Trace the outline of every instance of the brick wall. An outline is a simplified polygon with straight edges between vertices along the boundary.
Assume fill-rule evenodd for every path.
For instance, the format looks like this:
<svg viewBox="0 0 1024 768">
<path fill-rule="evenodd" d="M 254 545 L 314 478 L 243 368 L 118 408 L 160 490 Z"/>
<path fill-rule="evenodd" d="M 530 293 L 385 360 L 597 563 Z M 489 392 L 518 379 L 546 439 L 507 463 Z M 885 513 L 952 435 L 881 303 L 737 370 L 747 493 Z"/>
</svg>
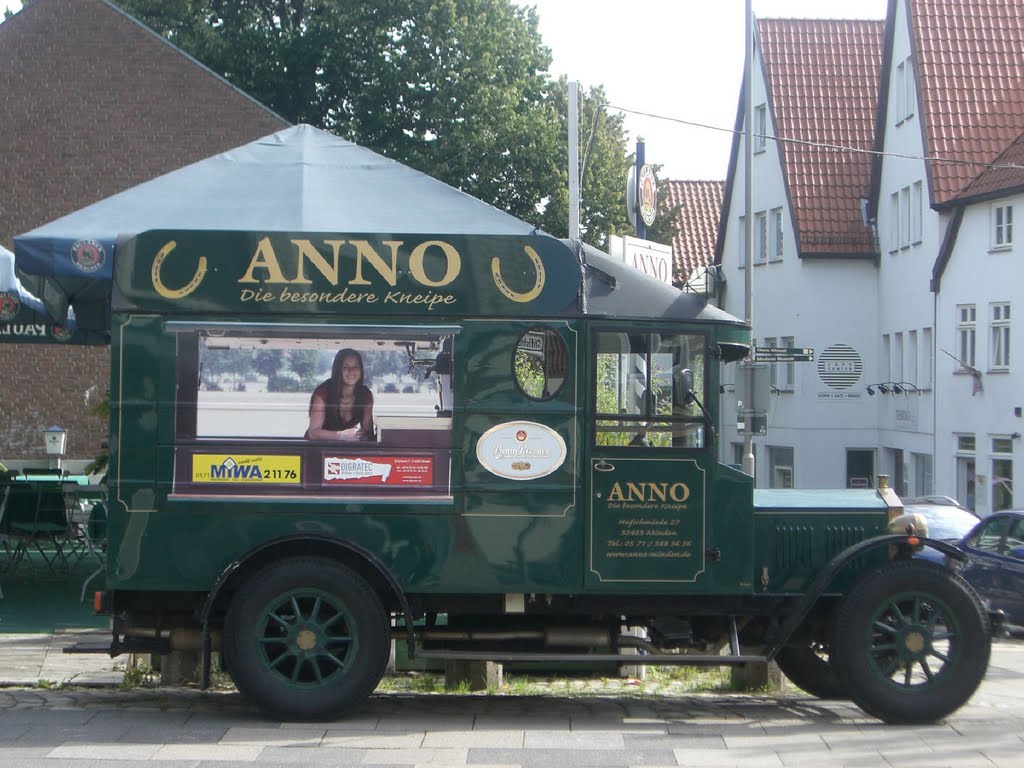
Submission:
<svg viewBox="0 0 1024 768">
<path fill-rule="evenodd" d="M 36 0 L 0 27 L 0 243 L 13 250 L 13 237 L 142 182 L 284 128 L 289 124 L 216 76 L 103 0 Z M 45 458 L 41 430 L 55 424 L 69 429 L 68 457 L 93 458 L 106 431 L 89 412 L 89 405 L 108 390 L 109 349 L 52 345 L 0 344 L 0 456 L 7 458 Z"/>
</svg>

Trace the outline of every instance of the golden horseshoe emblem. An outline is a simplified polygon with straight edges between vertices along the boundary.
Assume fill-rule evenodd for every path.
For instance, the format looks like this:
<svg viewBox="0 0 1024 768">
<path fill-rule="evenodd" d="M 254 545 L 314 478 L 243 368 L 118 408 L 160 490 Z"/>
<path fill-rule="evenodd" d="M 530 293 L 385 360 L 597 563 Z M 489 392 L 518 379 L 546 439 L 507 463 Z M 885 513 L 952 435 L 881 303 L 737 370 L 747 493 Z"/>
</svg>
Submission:
<svg viewBox="0 0 1024 768">
<path fill-rule="evenodd" d="M 176 246 L 176 241 L 169 241 L 158 252 L 152 264 L 151 274 L 153 286 L 157 293 L 166 298 L 176 300 L 186 297 L 196 289 L 202 281 L 207 271 L 207 260 L 205 256 L 200 257 L 196 271 L 190 281 L 183 287 L 176 289 L 168 288 L 163 282 L 160 275 L 161 266 L 167 257 Z"/>
<path fill-rule="evenodd" d="M 522 293 L 514 291 L 503 278 L 500 271 L 500 261 L 498 257 L 493 257 L 491 263 L 492 278 L 497 288 L 506 298 L 518 303 L 529 303 L 538 297 L 545 283 L 545 271 L 543 263 L 538 253 L 531 246 L 525 246 L 524 249 L 534 267 L 536 274 L 534 286 L 528 291 Z"/>
</svg>

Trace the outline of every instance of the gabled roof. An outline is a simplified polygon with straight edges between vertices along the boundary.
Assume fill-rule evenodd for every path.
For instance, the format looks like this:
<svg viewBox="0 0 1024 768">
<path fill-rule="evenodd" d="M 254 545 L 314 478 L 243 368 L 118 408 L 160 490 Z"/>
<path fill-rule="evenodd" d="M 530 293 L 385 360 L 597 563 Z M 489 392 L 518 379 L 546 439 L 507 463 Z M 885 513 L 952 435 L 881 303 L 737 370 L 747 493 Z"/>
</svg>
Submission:
<svg viewBox="0 0 1024 768">
<path fill-rule="evenodd" d="M 760 19 L 757 26 L 772 115 L 773 116 L 800 256 L 874 256 L 875 249 L 870 231 L 864 224 L 859 202 L 869 194 L 873 140 L 884 26 L 883 21 L 859 20 Z M 864 151 L 842 151 L 830 147 L 850 147 Z"/>
<path fill-rule="evenodd" d="M 996 158 L 992 166 L 978 174 L 957 197 L 955 202 L 964 204 L 1024 192 L 1024 133 L 1022 133 Z"/>
<path fill-rule="evenodd" d="M 707 266 L 713 262 L 714 253 L 722 207 L 725 181 L 671 180 L 664 183 L 666 207 L 670 210 L 678 207 L 672 241 L 673 261 L 673 280 L 677 285 L 688 279 L 697 268 Z"/>
<path fill-rule="evenodd" d="M 1019 186 L 1022 176 L 999 173 L 992 175 L 979 165 L 993 162 L 1020 136 L 1024 123 L 1024 57 L 1021 47 L 1024 36 L 1024 3 L 1004 0 L 972 0 L 963 3 L 946 0 L 904 0 L 908 8 L 915 69 L 920 94 L 926 155 L 956 161 L 952 163 L 929 161 L 931 203 L 938 206 L 950 203 L 980 175 L 986 176 L 971 194 L 994 190 L 996 182 Z"/>
</svg>

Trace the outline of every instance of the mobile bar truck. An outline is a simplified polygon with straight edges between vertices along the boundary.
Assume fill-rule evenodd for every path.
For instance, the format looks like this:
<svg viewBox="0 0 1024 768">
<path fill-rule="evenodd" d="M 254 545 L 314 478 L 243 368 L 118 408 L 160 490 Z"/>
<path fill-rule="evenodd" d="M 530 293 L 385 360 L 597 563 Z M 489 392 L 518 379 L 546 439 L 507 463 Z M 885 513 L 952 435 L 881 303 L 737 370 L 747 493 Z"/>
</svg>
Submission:
<svg viewBox="0 0 1024 768">
<path fill-rule="evenodd" d="M 242 693 L 269 716 L 291 719 L 332 719 L 361 704 L 379 684 L 395 638 L 415 657 L 480 660 L 611 661 L 626 665 L 731 665 L 776 660 L 788 677 L 815 696 L 849 698 L 871 715 L 891 723 L 928 723 L 948 715 L 970 699 L 985 674 L 990 652 L 990 616 L 960 576 L 910 555 L 924 543 L 957 556 L 954 549 L 903 526 L 901 504 L 891 490 L 757 491 L 750 476 L 715 460 L 721 368 L 747 355 L 751 331 L 743 322 L 581 244 L 546 237 L 340 233 L 148 231 L 118 244 L 113 296 L 108 552 L 105 589 L 95 594 L 97 610 L 112 617 L 110 653 L 200 650 L 206 684 L 213 650 Z M 324 414 L 335 408 L 359 427 L 329 426 Z"/>
</svg>

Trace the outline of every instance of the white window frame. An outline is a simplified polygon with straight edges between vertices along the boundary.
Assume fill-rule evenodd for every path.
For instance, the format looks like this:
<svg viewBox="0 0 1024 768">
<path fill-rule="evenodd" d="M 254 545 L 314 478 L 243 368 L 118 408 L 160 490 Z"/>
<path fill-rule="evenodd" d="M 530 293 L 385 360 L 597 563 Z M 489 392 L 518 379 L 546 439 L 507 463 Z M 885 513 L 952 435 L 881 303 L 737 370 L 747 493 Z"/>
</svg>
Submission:
<svg viewBox="0 0 1024 768">
<path fill-rule="evenodd" d="M 906 381 L 918 386 L 919 375 L 918 370 L 919 353 L 918 342 L 918 330 L 912 330 L 908 332 L 907 349 Z"/>
<path fill-rule="evenodd" d="M 962 368 L 974 368 L 978 345 L 978 307 L 974 304 L 956 304 L 956 356 L 961 362 Z"/>
<path fill-rule="evenodd" d="M 776 363 L 772 366 L 779 369 L 778 383 L 777 386 L 780 390 L 790 392 L 795 391 L 795 362 L 787 362 L 785 363 Z M 795 348 L 795 337 L 780 337 L 780 347 L 785 348 Z"/>
<path fill-rule="evenodd" d="M 919 369 L 920 382 L 916 382 L 921 390 L 930 390 L 933 382 L 933 333 L 931 327 L 924 327 L 922 331 L 921 358 L 921 365 Z"/>
<path fill-rule="evenodd" d="M 890 242 L 889 253 L 896 253 L 900 248 L 900 220 L 899 197 L 899 191 L 890 194 L 890 214 L 891 218 L 890 229 Z"/>
<path fill-rule="evenodd" d="M 913 74 L 912 58 L 908 57 L 897 64 L 893 83 L 895 94 L 895 125 L 899 125 L 914 116 L 916 104 L 916 93 Z"/>
<path fill-rule="evenodd" d="M 782 261 L 784 254 L 784 224 L 783 209 L 780 207 L 771 210 L 774 250 L 771 259 L 773 261 Z"/>
<path fill-rule="evenodd" d="M 904 353 L 904 337 L 902 332 L 896 332 L 893 336 L 893 355 L 890 380 L 898 382 L 904 381 L 903 375 Z"/>
<path fill-rule="evenodd" d="M 957 355 L 963 367 L 967 366 L 974 367 L 976 363 L 976 305 L 972 304 L 957 305 L 956 325 Z"/>
<path fill-rule="evenodd" d="M 899 235 L 899 243 L 900 249 L 910 248 L 911 240 L 911 199 L 910 186 L 900 189 L 900 212 Z"/>
<path fill-rule="evenodd" d="M 763 264 L 767 261 L 768 243 L 768 225 L 767 212 L 762 211 L 755 214 L 755 248 L 753 256 L 753 260 L 755 264 Z"/>
<path fill-rule="evenodd" d="M 991 206 L 991 250 L 1006 250 L 1012 248 L 1013 244 L 1013 204 L 1000 204 Z"/>
<path fill-rule="evenodd" d="M 923 236 L 923 228 L 922 224 L 923 216 L 923 182 L 917 181 L 911 187 L 911 204 L 910 240 L 911 244 L 918 244 L 922 242 Z"/>
<path fill-rule="evenodd" d="M 995 302 L 990 305 L 990 370 L 997 371 L 1008 371 L 1010 366 L 1010 314 L 1011 308 L 1009 302 Z"/>
<path fill-rule="evenodd" d="M 778 382 L 778 372 L 776 363 L 769 363 L 769 382 L 773 392 L 776 390 L 780 389 Z M 779 348 L 778 339 L 775 337 L 767 337 L 763 339 L 763 346 L 771 348 Z"/>
<path fill-rule="evenodd" d="M 990 435 L 991 487 L 991 511 L 995 512 L 1014 508 L 1013 479 L 1013 439 L 1011 435 Z M 1001 482 L 1004 486 L 1003 491 L 1010 496 L 1005 503 L 997 507 L 997 486 Z M 996 470 L 997 462 L 1006 462 L 1009 466 L 1009 474 L 998 474 Z"/>
<path fill-rule="evenodd" d="M 752 148 L 754 153 L 762 153 L 766 151 L 768 130 L 767 109 L 766 103 L 762 103 L 754 107 L 754 118 Z"/>
</svg>

